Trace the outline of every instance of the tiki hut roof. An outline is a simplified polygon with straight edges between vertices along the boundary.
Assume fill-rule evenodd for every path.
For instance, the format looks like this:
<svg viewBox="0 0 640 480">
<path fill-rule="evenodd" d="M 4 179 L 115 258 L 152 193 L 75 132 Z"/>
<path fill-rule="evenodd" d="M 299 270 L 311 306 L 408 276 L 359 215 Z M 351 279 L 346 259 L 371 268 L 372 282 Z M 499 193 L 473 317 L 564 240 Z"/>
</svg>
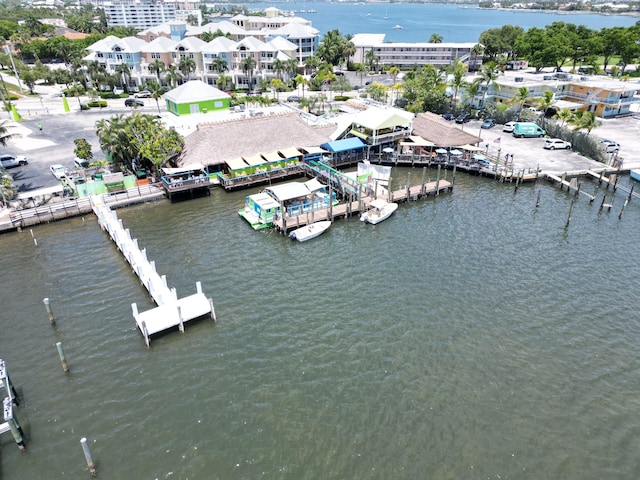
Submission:
<svg viewBox="0 0 640 480">
<path fill-rule="evenodd" d="M 268 153 L 293 147 L 312 147 L 317 146 L 330 140 L 330 135 L 337 126 L 327 125 L 319 127 L 310 126 L 296 113 L 291 114 L 287 114 L 245 118 L 199 125 L 197 130 L 185 137 L 185 146 L 182 154 L 178 161 L 179 165 L 198 163 L 205 165 L 219 165 L 230 159 Z"/>
<path fill-rule="evenodd" d="M 433 113 L 425 112 L 417 115 L 413 122 L 413 135 L 418 135 L 424 139 L 432 142 L 438 147 L 460 147 L 466 144 L 476 144 L 483 141 L 481 138 L 472 134 L 465 132 Z"/>
</svg>

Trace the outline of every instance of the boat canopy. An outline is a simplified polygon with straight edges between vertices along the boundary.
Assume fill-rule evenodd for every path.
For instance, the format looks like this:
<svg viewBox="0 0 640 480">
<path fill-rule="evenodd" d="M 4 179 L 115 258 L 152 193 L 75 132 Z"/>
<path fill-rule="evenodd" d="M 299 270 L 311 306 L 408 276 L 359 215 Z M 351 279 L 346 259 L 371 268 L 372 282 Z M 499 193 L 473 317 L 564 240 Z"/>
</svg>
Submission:
<svg viewBox="0 0 640 480">
<path fill-rule="evenodd" d="M 269 163 L 276 162 L 283 160 L 278 151 L 274 151 L 276 152 L 271 152 L 266 154 L 262 154 L 262 155 Z"/>
<path fill-rule="evenodd" d="M 278 207 L 279 203 L 275 200 L 268 194 L 264 192 L 259 193 L 251 195 L 248 197 L 253 200 L 257 204 L 264 210 L 272 209 Z"/>
<path fill-rule="evenodd" d="M 358 137 L 352 137 L 339 140 L 325 143 L 320 146 L 326 150 L 336 153 L 363 148 L 367 145 Z"/>
<path fill-rule="evenodd" d="M 285 158 L 289 159 L 299 157 L 303 155 L 303 153 L 298 150 L 299 149 L 292 147 L 291 147 L 279 150 L 279 153 Z"/>
<path fill-rule="evenodd" d="M 323 190 L 327 187 L 315 178 L 314 178 L 304 183 L 310 192 L 314 192 L 319 190 Z"/>
<path fill-rule="evenodd" d="M 371 201 L 370 206 L 377 209 L 381 209 L 385 207 L 387 204 L 388 203 L 384 200 L 380 198 L 379 198 Z"/>
<path fill-rule="evenodd" d="M 297 182 L 287 183 L 287 184 L 271 186 L 265 189 L 276 201 L 281 202 L 310 195 L 310 191 L 304 183 Z"/>
<path fill-rule="evenodd" d="M 435 144 L 434 143 L 424 139 L 422 137 L 413 135 L 415 136 L 409 136 L 408 140 L 400 142 L 400 145 L 414 146 L 431 147 L 435 146 Z"/>
</svg>

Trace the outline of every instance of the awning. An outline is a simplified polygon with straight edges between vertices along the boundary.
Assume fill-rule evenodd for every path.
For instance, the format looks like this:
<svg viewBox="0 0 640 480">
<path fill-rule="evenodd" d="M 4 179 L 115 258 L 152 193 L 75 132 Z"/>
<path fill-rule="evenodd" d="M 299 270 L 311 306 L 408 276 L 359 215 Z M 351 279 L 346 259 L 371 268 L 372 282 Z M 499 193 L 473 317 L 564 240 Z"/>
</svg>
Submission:
<svg viewBox="0 0 640 480">
<path fill-rule="evenodd" d="M 358 149 L 364 148 L 366 145 L 360 138 L 353 137 L 322 144 L 321 147 L 331 152 L 339 153 L 340 152 Z"/>
<path fill-rule="evenodd" d="M 448 153 L 447 150 L 446 150 L 442 148 L 439 148 L 434 151 L 439 154 L 444 154 Z"/>
<path fill-rule="evenodd" d="M 307 155 L 312 154 L 323 154 L 328 152 L 324 149 L 319 147 L 300 147 L 299 150 L 303 153 Z"/>
<path fill-rule="evenodd" d="M 163 173 L 169 175 L 204 170 L 204 166 L 201 164 L 189 164 L 182 167 L 178 168 L 163 167 L 162 169 Z"/>
<path fill-rule="evenodd" d="M 279 152 L 283 157 L 288 159 L 293 158 L 299 157 L 303 155 L 297 148 L 290 147 L 290 148 L 283 149 L 279 150 Z"/>
<path fill-rule="evenodd" d="M 453 155 L 461 155 L 463 152 L 459 150 L 455 149 L 454 149 L 449 152 Z"/>
<path fill-rule="evenodd" d="M 479 147 L 467 144 L 459 147 L 459 148 L 463 148 L 461 149 L 472 152 L 483 151 L 484 149 Z"/>
<path fill-rule="evenodd" d="M 283 159 L 277 151 L 276 152 L 272 152 L 265 154 L 261 155 L 268 161 L 266 162 L 277 162 L 283 160 Z"/>
<path fill-rule="evenodd" d="M 409 138 L 408 136 L 408 141 L 405 141 L 401 142 L 401 145 L 412 145 L 426 147 L 432 147 L 436 145 L 432 142 L 426 140 L 419 136 L 410 136 Z"/>
<path fill-rule="evenodd" d="M 357 130 L 353 129 L 349 131 L 349 133 L 354 136 L 362 139 L 367 140 L 369 136 Z"/>
<path fill-rule="evenodd" d="M 318 190 L 323 190 L 327 187 L 315 178 L 312 179 L 304 183 L 310 192 L 314 192 Z"/>
<path fill-rule="evenodd" d="M 262 165 L 262 164 L 266 163 L 264 159 L 260 154 L 257 154 L 252 156 L 242 157 L 246 163 L 252 166 Z"/>
<path fill-rule="evenodd" d="M 243 169 L 249 166 L 242 158 L 236 158 L 232 159 L 229 159 L 224 162 L 229 166 L 230 170 L 234 170 Z"/>
<path fill-rule="evenodd" d="M 301 197 L 305 197 L 311 193 L 304 183 L 295 182 L 271 186 L 265 189 L 265 190 L 272 193 L 270 194 L 279 202 Z"/>
</svg>

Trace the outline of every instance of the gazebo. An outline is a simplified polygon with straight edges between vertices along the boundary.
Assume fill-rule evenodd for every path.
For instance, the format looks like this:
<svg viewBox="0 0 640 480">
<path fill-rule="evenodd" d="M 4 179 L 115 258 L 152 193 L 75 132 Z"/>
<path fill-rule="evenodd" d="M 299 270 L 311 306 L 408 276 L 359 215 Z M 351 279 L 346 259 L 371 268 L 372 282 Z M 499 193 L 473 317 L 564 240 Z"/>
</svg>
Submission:
<svg viewBox="0 0 640 480">
<path fill-rule="evenodd" d="M 177 115 L 184 115 L 204 113 L 229 109 L 230 105 L 230 96 L 226 93 L 200 80 L 191 80 L 164 94 L 164 98 L 166 102 L 167 110 Z"/>
</svg>

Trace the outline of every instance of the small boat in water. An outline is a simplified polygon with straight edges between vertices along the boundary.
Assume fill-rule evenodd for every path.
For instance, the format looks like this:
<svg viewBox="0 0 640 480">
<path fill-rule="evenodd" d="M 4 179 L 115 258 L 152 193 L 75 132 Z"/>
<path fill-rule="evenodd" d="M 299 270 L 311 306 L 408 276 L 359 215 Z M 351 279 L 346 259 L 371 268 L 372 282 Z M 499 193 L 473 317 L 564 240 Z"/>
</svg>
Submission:
<svg viewBox="0 0 640 480">
<path fill-rule="evenodd" d="M 289 236 L 292 240 L 294 239 L 300 242 L 306 241 L 316 237 L 320 235 L 326 231 L 331 225 L 332 221 L 320 221 L 299 228 L 290 232 Z"/>
<path fill-rule="evenodd" d="M 403 27 L 401 25 L 397 24 L 392 27 L 394 29 L 403 29 Z"/>
<path fill-rule="evenodd" d="M 361 215 L 360 220 L 366 223 L 375 224 L 379 223 L 386 219 L 396 211 L 398 207 L 398 203 L 389 203 L 382 199 L 376 199 L 371 202 L 370 207 L 372 207 Z"/>
<path fill-rule="evenodd" d="M 634 170 L 630 170 L 630 178 L 636 181 L 640 182 L 640 169 L 636 169 Z"/>
</svg>

